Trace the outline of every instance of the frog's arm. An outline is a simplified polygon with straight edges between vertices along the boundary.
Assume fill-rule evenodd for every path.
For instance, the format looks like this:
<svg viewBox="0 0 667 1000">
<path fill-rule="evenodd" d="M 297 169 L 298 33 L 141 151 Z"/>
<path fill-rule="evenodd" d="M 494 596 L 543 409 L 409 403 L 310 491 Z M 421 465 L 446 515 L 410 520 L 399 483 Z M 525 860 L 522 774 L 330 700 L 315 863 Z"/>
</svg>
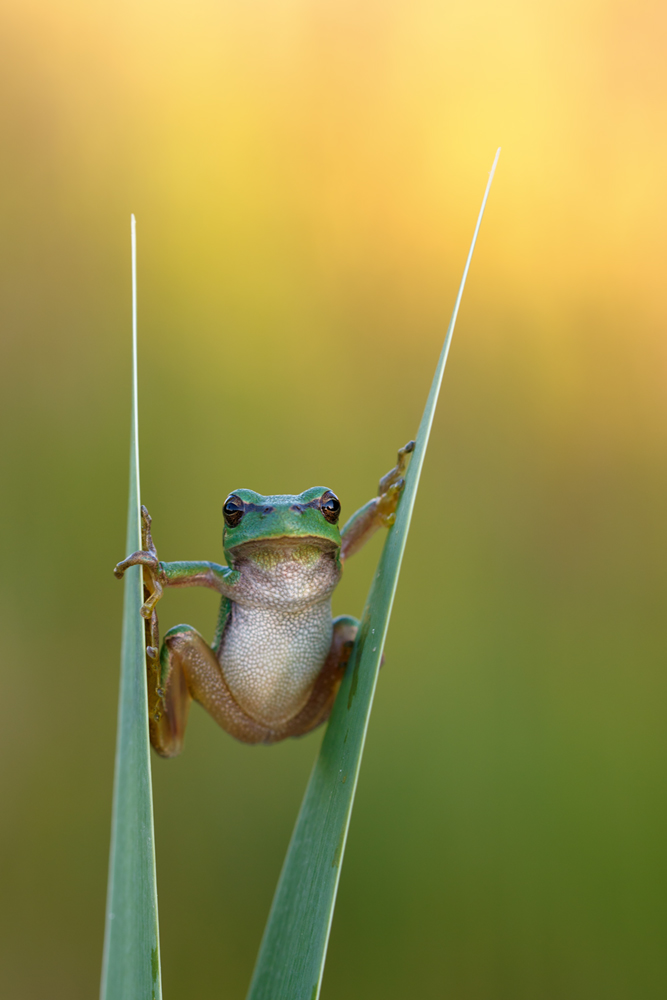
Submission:
<svg viewBox="0 0 667 1000">
<path fill-rule="evenodd" d="M 357 552 L 380 527 L 390 527 L 394 523 L 396 510 L 404 484 L 404 474 L 407 468 L 409 456 L 414 449 L 415 442 L 411 441 L 399 450 L 397 465 L 379 481 L 378 495 L 354 513 L 341 530 L 341 548 L 340 557 L 342 561 Z"/>
<path fill-rule="evenodd" d="M 162 586 L 182 587 L 197 586 L 203 586 L 215 590 L 225 596 L 231 596 L 231 592 L 240 574 L 227 567 L 213 562 L 193 561 L 164 562 L 159 561 L 157 565 L 157 577 Z"/>
<path fill-rule="evenodd" d="M 225 597 L 231 597 L 234 592 L 234 587 L 240 576 L 239 572 L 212 562 L 175 562 L 167 563 L 159 561 L 151 533 L 151 519 L 146 508 L 142 505 L 142 539 L 143 549 L 130 555 L 115 566 L 114 573 L 120 579 L 131 565 L 141 565 L 144 569 L 144 586 L 148 596 L 141 610 L 142 617 L 150 619 L 157 603 L 161 597 L 165 586 L 183 587 L 190 586 L 204 586 L 215 590 Z"/>
</svg>

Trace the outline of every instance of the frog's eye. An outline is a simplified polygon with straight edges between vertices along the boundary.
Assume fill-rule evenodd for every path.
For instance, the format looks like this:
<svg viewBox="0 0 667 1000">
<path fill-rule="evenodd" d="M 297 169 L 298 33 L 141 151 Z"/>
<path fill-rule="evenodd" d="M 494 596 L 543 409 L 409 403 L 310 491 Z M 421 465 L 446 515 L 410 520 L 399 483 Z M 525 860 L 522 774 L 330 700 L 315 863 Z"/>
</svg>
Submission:
<svg viewBox="0 0 667 1000">
<path fill-rule="evenodd" d="M 225 522 L 228 527 L 233 527 L 239 524 L 244 514 L 244 505 L 242 500 L 237 496 L 233 494 L 227 498 L 222 509 Z"/>
<path fill-rule="evenodd" d="M 339 518 L 341 510 L 341 505 L 337 497 L 331 491 L 327 491 L 322 497 L 320 503 L 320 509 L 326 520 L 332 524 L 336 524 Z"/>
</svg>

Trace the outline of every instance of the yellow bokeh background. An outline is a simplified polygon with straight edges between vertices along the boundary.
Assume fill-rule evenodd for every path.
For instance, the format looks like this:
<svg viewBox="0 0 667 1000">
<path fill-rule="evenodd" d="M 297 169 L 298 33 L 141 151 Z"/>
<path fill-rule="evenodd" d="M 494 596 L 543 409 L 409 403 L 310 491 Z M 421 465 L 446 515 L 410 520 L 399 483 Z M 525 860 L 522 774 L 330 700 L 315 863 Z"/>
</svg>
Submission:
<svg viewBox="0 0 667 1000">
<path fill-rule="evenodd" d="M 495 149 L 503 147 L 447 370 L 395 607 L 351 828 L 322 998 L 505 1000 L 656 1000 L 665 996 L 665 500 L 666 28 L 665 7 L 655 2 L 465 3 L 328 0 L 97 3 L 6 0 L 0 12 L 0 164 L 3 670 L 0 991 L 15 1000 L 94 997 L 100 973 L 113 763 L 122 590 L 110 570 L 123 553 L 129 423 L 129 214 L 138 219 L 142 499 L 150 506 L 160 558 L 220 559 L 221 503 L 232 488 L 295 493 L 317 483 L 335 489 L 347 515 L 369 498 L 400 447 L 416 431 Z M 153 761 L 164 997 L 244 997 L 284 852 L 320 736 L 263 749 L 237 745 L 195 708 L 182 758 Z M 212 594 L 189 592 L 164 598 L 162 628 L 185 620 L 212 636 L 216 610 Z M 359 614 L 380 546 L 378 538 L 346 570 L 334 611 Z"/>
</svg>

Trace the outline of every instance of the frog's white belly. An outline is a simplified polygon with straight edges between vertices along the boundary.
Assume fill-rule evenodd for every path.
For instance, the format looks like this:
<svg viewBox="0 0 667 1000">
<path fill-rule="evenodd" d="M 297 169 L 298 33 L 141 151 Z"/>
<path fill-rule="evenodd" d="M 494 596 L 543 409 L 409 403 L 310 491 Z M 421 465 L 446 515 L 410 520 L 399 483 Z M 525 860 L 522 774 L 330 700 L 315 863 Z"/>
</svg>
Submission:
<svg viewBox="0 0 667 1000">
<path fill-rule="evenodd" d="M 314 682 L 324 663 L 330 648 L 333 628 L 330 599 L 297 610 L 289 611 L 272 608 L 249 607 L 233 603 L 219 652 L 219 660 L 224 677 L 236 701 L 254 720 L 274 725 L 288 720 L 296 715 L 307 702 Z"/>
</svg>

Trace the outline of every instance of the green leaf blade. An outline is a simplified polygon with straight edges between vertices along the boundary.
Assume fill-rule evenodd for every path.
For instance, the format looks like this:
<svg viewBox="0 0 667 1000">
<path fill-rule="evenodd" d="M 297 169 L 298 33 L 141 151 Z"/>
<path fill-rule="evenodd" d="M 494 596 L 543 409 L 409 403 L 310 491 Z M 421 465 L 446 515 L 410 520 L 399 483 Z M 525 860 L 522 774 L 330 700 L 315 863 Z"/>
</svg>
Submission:
<svg viewBox="0 0 667 1000">
<path fill-rule="evenodd" d="M 136 565 L 125 573 L 121 666 L 108 889 L 101 991 L 101 1000 L 161 1000 L 161 988 L 150 752 L 148 729 L 144 624 L 140 614 L 143 598 L 142 569 Z M 135 222 L 132 216 L 133 327 L 133 368 L 129 498 L 126 549 L 129 554 L 142 548 L 141 531 L 138 427 L 136 296 L 136 253 Z"/>
<path fill-rule="evenodd" d="M 248 995 L 248 1000 L 318 1000 L 337 890 L 377 678 L 426 449 L 460 303 L 500 150 L 496 152 L 452 315 L 420 425 L 395 522 L 386 540 L 364 611 L 359 633 L 310 779 L 279 880 Z"/>
</svg>

